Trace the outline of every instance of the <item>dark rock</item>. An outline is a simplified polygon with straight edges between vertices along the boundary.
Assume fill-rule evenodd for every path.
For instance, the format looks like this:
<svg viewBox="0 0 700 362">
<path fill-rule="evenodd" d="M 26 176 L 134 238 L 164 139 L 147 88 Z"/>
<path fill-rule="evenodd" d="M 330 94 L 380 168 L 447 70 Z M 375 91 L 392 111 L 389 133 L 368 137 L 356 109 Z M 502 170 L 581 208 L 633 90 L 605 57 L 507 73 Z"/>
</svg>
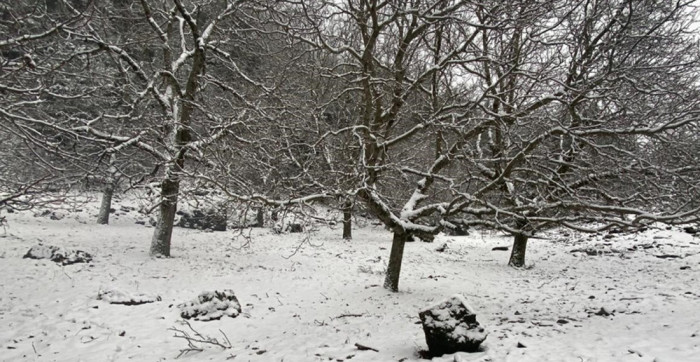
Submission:
<svg viewBox="0 0 700 362">
<path fill-rule="evenodd" d="M 527 348 L 526 345 L 525 345 L 520 342 L 518 342 L 516 346 L 518 348 Z"/>
<path fill-rule="evenodd" d="M 35 217 L 47 217 L 53 214 L 51 210 L 43 210 L 43 211 L 39 213 L 35 213 L 34 216 Z"/>
<path fill-rule="evenodd" d="M 146 221 L 142 220 L 139 220 L 135 221 L 135 224 L 141 225 L 145 225 L 146 223 Z"/>
<path fill-rule="evenodd" d="M 155 295 L 143 294 L 135 294 L 129 293 L 116 289 L 110 289 L 106 290 L 100 290 L 96 299 L 105 301 L 111 304 L 118 304 L 130 306 L 156 302 L 162 300 L 160 296 Z"/>
<path fill-rule="evenodd" d="M 55 212 L 48 217 L 52 220 L 60 220 L 64 218 L 64 215 L 59 213 L 55 213 Z"/>
<path fill-rule="evenodd" d="M 92 261 L 92 256 L 84 251 L 78 250 L 69 250 L 54 246 L 44 245 L 34 245 L 22 258 L 37 259 L 48 259 L 62 265 L 68 265 L 78 263 L 87 263 Z"/>
<path fill-rule="evenodd" d="M 492 251 L 508 251 L 509 249 L 509 247 L 505 246 L 496 246 L 498 247 L 494 247 L 493 246 Z"/>
<path fill-rule="evenodd" d="M 612 312 L 611 312 L 607 309 L 605 307 L 601 307 L 600 310 L 599 310 L 593 314 L 600 316 L 608 316 L 612 315 Z"/>
<path fill-rule="evenodd" d="M 227 225 L 227 218 L 225 209 L 219 208 L 218 210 L 214 209 L 202 210 L 196 209 L 191 212 L 183 211 L 177 226 L 187 228 L 203 230 L 226 231 Z"/>
<path fill-rule="evenodd" d="M 444 231 L 447 235 L 454 236 L 468 236 L 469 234 L 469 226 L 458 223 L 451 222 L 451 224 L 455 226 L 453 227 L 445 227 Z"/>
<path fill-rule="evenodd" d="M 692 268 L 689 266 L 682 266 L 681 265 L 680 270 L 688 270 Z"/>
<path fill-rule="evenodd" d="M 210 192 L 209 190 L 201 189 L 202 190 L 197 190 L 193 191 L 193 194 L 196 196 L 206 196 L 210 194 Z"/>
<path fill-rule="evenodd" d="M 203 321 L 217 320 L 224 316 L 235 318 L 241 313 L 241 308 L 240 304 L 232 290 L 227 289 L 222 291 L 204 292 L 199 295 L 195 300 L 177 305 L 180 309 L 182 318 Z"/>
<path fill-rule="evenodd" d="M 486 339 L 487 334 L 477 321 L 475 313 L 467 304 L 463 296 L 455 295 L 420 312 L 419 315 L 431 356 L 438 356 L 460 352 L 477 352 L 481 343 Z"/>
<path fill-rule="evenodd" d="M 295 223 L 291 223 L 287 226 L 287 230 L 291 233 L 299 233 L 303 232 L 303 227 L 301 224 Z"/>
<path fill-rule="evenodd" d="M 110 208 L 109 211 L 109 213 L 115 213 L 116 211 L 116 209 L 114 208 Z"/>
<path fill-rule="evenodd" d="M 408 242 L 413 242 L 420 241 L 428 243 L 432 243 L 434 240 L 434 235 L 428 234 L 421 234 L 420 236 L 412 234 L 408 234 L 405 241 Z"/>
<path fill-rule="evenodd" d="M 692 235 L 696 234 L 700 232 L 700 229 L 695 227 L 689 226 L 688 227 L 684 227 L 683 230 L 687 233 Z"/>
<path fill-rule="evenodd" d="M 423 242 L 430 243 L 434 242 L 434 240 L 435 236 L 431 234 L 424 234 L 420 236 L 420 240 Z"/>
</svg>

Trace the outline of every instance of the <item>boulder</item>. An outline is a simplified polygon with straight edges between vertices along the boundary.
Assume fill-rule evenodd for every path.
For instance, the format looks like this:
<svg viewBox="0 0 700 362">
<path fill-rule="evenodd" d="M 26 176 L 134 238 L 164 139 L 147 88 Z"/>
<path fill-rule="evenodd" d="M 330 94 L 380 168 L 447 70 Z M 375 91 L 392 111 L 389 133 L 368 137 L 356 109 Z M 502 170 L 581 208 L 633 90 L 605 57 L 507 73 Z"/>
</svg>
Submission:
<svg viewBox="0 0 700 362">
<path fill-rule="evenodd" d="M 304 229 L 302 225 L 297 223 L 290 223 L 289 225 L 288 223 L 287 230 L 291 233 L 299 233 L 303 232 Z"/>
<path fill-rule="evenodd" d="M 225 209 L 214 209 L 202 210 L 196 209 L 191 212 L 181 211 L 177 213 L 182 216 L 176 226 L 187 228 L 203 230 L 222 231 L 226 231 L 227 227 L 227 218 Z"/>
<path fill-rule="evenodd" d="M 425 309 L 419 313 L 431 357 L 460 352 L 478 352 L 481 344 L 486 338 L 487 334 L 476 319 L 476 315 L 463 296 L 458 294 Z"/>
<path fill-rule="evenodd" d="M 434 235 L 425 233 L 420 235 L 417 235 L 410 233 L 406 236 L 406 242 L 414 242 L 419 241 L 428 243 L 432 243 L 434 240 Z"/>
<path fill-rule="evenodd" d="M 182 318 L 187 319 L 194 319 L 200 321 L 206 321 L 217 320 L 224 316 L 235 318 L 241 313 L 241 308 L 240 304 L 232 290 L 227 289 L 222 291 L 203 292 L 194 300 L 177 305 L 180 309 Z"/>
<path fill-rule="evenodd" d="M 84 251 L 64 249 L 59 247 L 39 244 L 32 247 L 22 258 L 37 259 L 48 259 L 62 265 L 68 265 L 78 263 L 87 263 L 92 261 L 92 256 Z"/>
<path fill-rule="evenodd" d="M 466 225 L 461 224 L 457 223 L 453 223 L 451 226 L 445 227 L 444 231 L 446 235 L 453 236 L 468 236 L 469 234 L 469 227 Z"/>
<path fill-rule="evenodd" d="M 111 304 L 121 304 L 130 306 L 156 302 L 157 301 L 161 301 L 161 297 L 156 295 L 126 292 L 121 290 L 112 288 L 113 289 L 100 290 L 96 299 L 105 301 Z"/>
</svg>

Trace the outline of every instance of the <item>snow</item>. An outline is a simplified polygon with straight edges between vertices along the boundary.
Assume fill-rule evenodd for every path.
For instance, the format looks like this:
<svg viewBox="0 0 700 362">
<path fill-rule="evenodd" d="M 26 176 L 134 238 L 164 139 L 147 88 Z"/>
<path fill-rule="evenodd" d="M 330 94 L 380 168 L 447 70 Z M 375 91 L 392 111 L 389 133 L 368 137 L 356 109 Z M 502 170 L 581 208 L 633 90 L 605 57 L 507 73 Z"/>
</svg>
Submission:
<svg viewBox="0 0 700 362">
<path fill-rule="evenodd" d="M 555 230 L 530 241 L 527 258 L 531 267 L 517 270 L 506 266 L 509 253 L 490 250 L 495 246 L 510 245 L 511 239 L 496 233 L 472 231 L 470 236 L 458 237 L 439 236 L 434 243 L 406 243 L 399 294 L 380 288 L 392 240 L 390 232 L 360 217 L 351 241 L 342 241 L 342 229 L 319 225 L 313 234 L 275 234 L 271 229 L 251 229 L 250 240 L 234 239 L 235 231 L 213 232 L 176 228 L 173 237 L 172 258 L 152 259 L 147 255 L 153 228 L 133 223 L 148 217 L 119 207 L 138 204 L 136 200 L 116 200 L 110 225 L 96 225 L 97 201 L 84 206 L 81 212 L 69 212 L 60 220 L 34 216 L 30 211 L 7 214 L 8 228 L 0 234 L 0 326 L 0 361 L 145 361 L 174 360 L 188 344 L 181 338 L 174 338 L 172 328 L 182 326 L 179 306 L 205 291 L 232 289 L 243 308 L 239 316 L 206 322 L 190 320 L 191 326 L 204 336 L 231 340 L 230 350 L 201 344 L 202 351 L 183 354 L 182 361 L 251 361 L 418 361 L 420 351 L 427 348 L 417 312 L 454 294 L 464 294 L 488 336 L 482 353 L 459 353 L 432 359 L 443 361 L 700 361 L 700 239 L 680 230 L 651 229 L 640 234 L 590 235 Z M 22 259 L 28 249 L 42 241 L 62 248 L 83 250 L 94 256 L 92 262 L 64 266 L 45 259 Z M 113 305 L 96 299 L 98 292 L 117 289 L 128 295 L 159 295 L 163 300 L 137 306 Z M 570 250 L 590 248 L 604 251 L 594 255 Z M 449 244 L 444 252 L 435 252 L 435 245 Z M 356 343 L 379 350 L 357 350 Z M 607 316 L 595 314 L 603 307 L 611 313 Z"/>
<path fill-rule="evenodd" d="M 132 293 L 114 288 L 106 288 L 98 292 L 97 299 L 102 300 L 111 304 L 117 304 L 134 305 L 157 302 L 161 300 L 160 296 L 141 293 Z"/>
</svg>

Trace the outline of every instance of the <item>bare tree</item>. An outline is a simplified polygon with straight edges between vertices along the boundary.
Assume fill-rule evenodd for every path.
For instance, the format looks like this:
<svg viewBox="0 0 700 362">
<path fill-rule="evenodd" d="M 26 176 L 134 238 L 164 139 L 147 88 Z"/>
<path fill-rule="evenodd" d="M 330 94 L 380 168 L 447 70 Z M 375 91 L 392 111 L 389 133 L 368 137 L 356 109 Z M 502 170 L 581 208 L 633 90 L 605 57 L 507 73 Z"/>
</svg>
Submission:
<svg viewBox="0 0 700 362">
<path fill-rule="evenodd" d="M 690 158 L 684 167 L 671 168 L 653 161 L 647 147 L 672 147 L 679 134 L 686 134 L 697 125 L 697 46 L 687 33 L 692 8 L 689 4 L 621 1 L 469 2 L 462 1 L 406 2 L 352 1 L 330 3 L 310 2 L 287 4 L 282 8 L 297 21 L 279 21 L 291 37 L 336 57 L 334 66 L 318 68 L 340 85 L 330 100 L 353 94 L 359 105 L 347 125 L 331 127 L 313 145 L 315 149 L 335 147 L 348 135 L 360 153 L 353 161 L 349 195 L 356 195 L 394 234 L 385 287 L 397 291 L 405 240 L 409 234 L 430 240 L 434 234 L 457 223 L 503 230 L 516 236 L 511 265 L 523 265 L 527 239 L 540 229 L 558 225 L 587 231 L 602 230 L 615 226 L 636 227 L 657 221 L 679 223 L 697 219 L 697 162 Z M 317 182 L 330 190 L 333 183 L 316 176 Z"/>
<path fill-rule="evenodd" d="M 0 173 L 0 208 L 9 207 L 26 209 L 64 199 L 66 191 L 79 185 L 99 167 L 101 145 L 87 142 L 68 129 L 65 115 L 73 112 L 79 104 L 87 99 L 91 91 L 90 87 L 70 86 L 80 84 L 88 77 L 85 58 L 72 64 L 71 58 L 87 55 L 74 47 L 75 43 L 69 40 L 57 47 L 61 33 L 69 29 L 78 29 L 83 26 L 83 9 L 66 12 L 59 1 L 49 1 L 41 3 L 19 1 L 11 5 L 7 3 L 0 4 L 0 33 L 4 34 L 0 42 L 0 131 L 0 136 L 3 140 L 0 150 L 2 167 Z"/>
</svg>

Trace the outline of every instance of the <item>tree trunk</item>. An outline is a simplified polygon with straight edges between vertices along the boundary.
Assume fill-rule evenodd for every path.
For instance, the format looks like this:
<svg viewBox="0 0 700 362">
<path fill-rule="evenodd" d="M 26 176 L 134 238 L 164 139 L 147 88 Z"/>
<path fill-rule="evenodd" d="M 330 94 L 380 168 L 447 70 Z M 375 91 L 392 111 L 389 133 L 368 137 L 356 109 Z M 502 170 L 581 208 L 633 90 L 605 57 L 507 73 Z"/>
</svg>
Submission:
<svg viewBox="0 0 700 362">
<path fill-rule="evenodd" d="M 395 232 L 394 233 L 392 245 L 389 262 L 384 283 L 384 288 L 388 289 L 394 292 L 398 292 L 399 280 L 404 248 L 407 234 L 404 232 Z"/>
<path fill-rule="evenodd" d="M 517 233 L 514 237 L 514 241 L 512 251 L 508 265 L 514 267 L 523 267 L 525 263 L 526 245 L 527 247 L 528 236 L 523 233 L 522 232 L 523 229 L 528 226 L 527 220 L 521 219 L 516 220 L 516 226 L 521 232 Z"/>
<path fill-rule="evenodd" d="M 521 234 L 515 234 L 514 241 L 512 251 L 508 265 L 514 267 L 524 267 L 525 263 L 526 245 L 527 247 L 528 236 Z"/>
<path fill-rule="evenodd" d="M 352 240 L 352 203 L 350 200 L 346 200 L 343 206 L 343 239 L 348 240 Z"/>
<path fill-rule="evenodd" d="M 101 224 L 105 225 L 109 223 L 109 218 L 112 201 L 113 196 L 115 188 L 114 182 L 108 181 L 103 190 L 102 199 L 100 209 L 97 218 L 97 224 Z"/>
<path fill-rule="evenodd" d="M 259 227 L 263 227 L 264 225 L 264 212 L 263 207 L 259 207 L 256 214 L 256 226 Z"/>
<path fill-rule="evenodd" d="M 161 257 L 170 257 L 171 241 L 175 215 L 176 215 L 180 181 L 176 178 L 166 177 L 161 186 L 161 203 L 159 209 L 160 213 L 158 219 L 152 240 L 150 251 L 150 256 Z"/>
</svg>

